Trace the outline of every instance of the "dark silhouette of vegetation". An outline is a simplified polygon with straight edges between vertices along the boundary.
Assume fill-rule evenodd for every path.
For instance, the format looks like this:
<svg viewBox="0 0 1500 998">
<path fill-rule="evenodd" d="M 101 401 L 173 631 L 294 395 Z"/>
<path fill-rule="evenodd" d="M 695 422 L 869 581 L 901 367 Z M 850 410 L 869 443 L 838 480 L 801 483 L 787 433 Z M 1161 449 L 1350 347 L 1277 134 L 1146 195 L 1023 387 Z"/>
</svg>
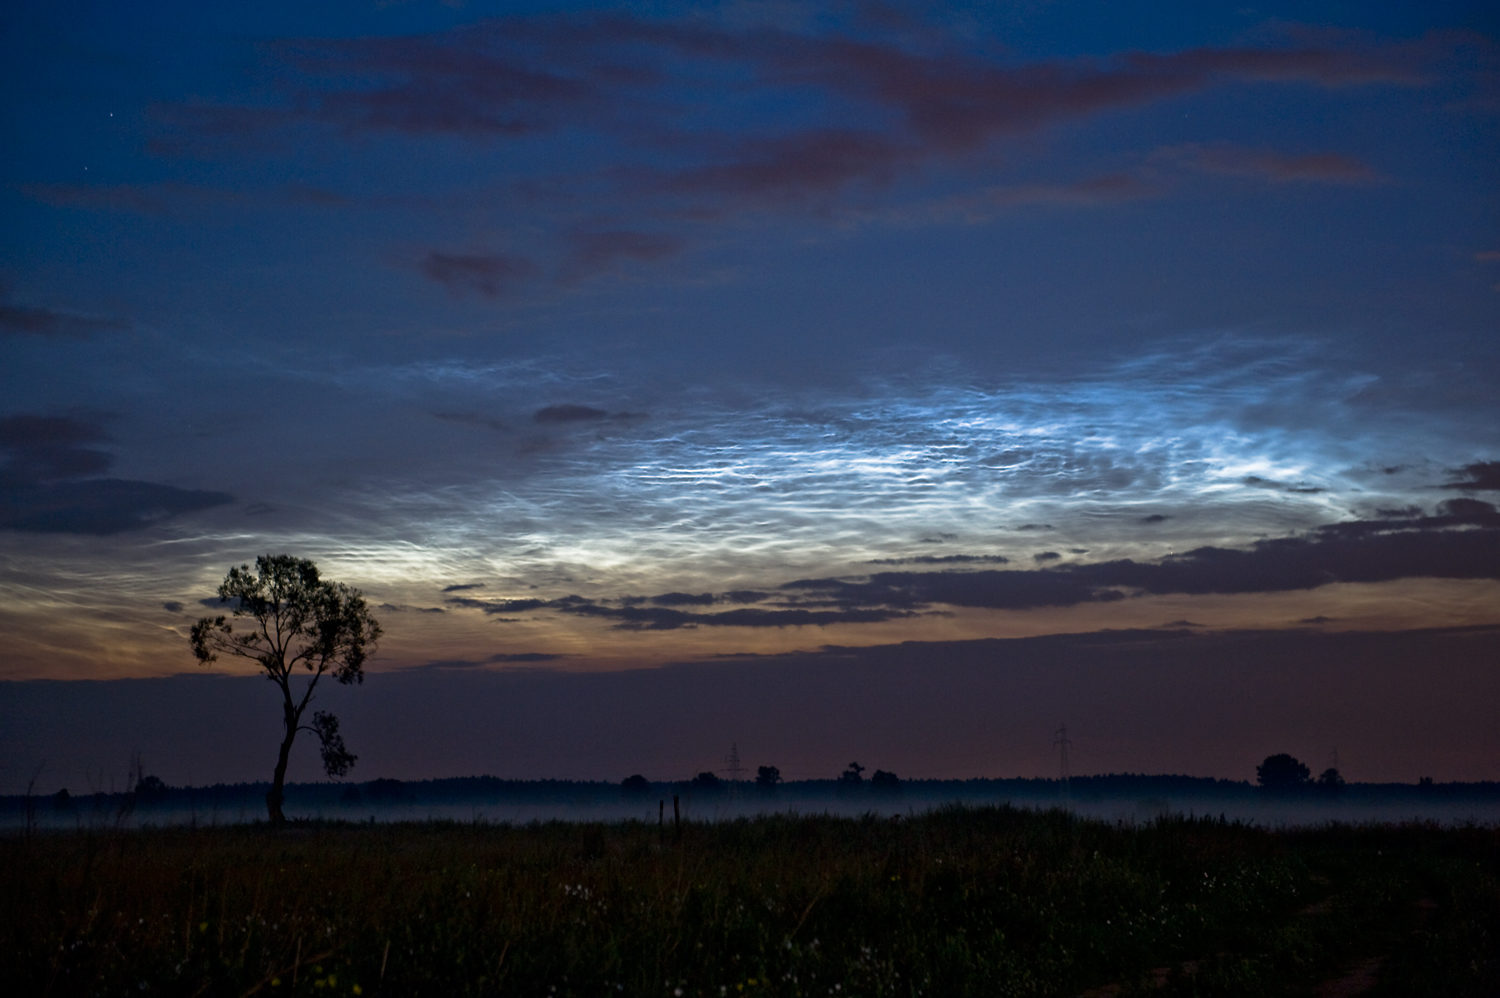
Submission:
<svg viewBox="0 0 1500 998">
<path fill-rule="evenodd" d="M 648 794 L 651 788 L 649 781 L 642 774 L 633 774 L 622 781 L 621 788 L 626 795 L 638 796 Z"/>
<path fill-rule="evenodd" d="M 718 791 L 723 789 L 723 782 L 717 775 L 710 771 L 704 771 L 695 776 L 690 783 L 690 789 L 698 791 Z"/>
<path fill-rule="evenodd" d="M 406 800 L 409 796 L 403 782 L 399 780 L 390 778 L 378 778 L 365 785 L 364 792 L 370 801 L 376 803 L 396 803 Z"/>
<path fill-rule="evenodd" d="M 1269 791 L 1286 791 L 1299 789 L 1307 785 L 1310 777 L 1310 769 L 1290 754 L 1282 753 L 1267 757 L 1257 768 L 1257 781 L 1261 787 Z"/>
<path fill-rule="evenodd" d="M 1317 779 L 1316 784 L 1319 790 L 1327 794 L 1336 795 L 1342 792 L 1347 784 L 1337 768 L 1331 767 L 1322 772 Z"/>
<path fill-rule="evenodd" d="M 1492 813 L 1500 803 L 1500 782 L 1349 783 L 1334 796 L 1313 786 L 1280 799 L 1247 780 L 1122 773 L 1073 777 L 1066 796 L 1057 778 L 902 779 L 896 794 L 881 794 L 872 777 L 849 790 L 833 778 L 781 781 L 772 792 L 757 788 L 745 808 L 821 814 L 836 802 L 853 811 L 911 812 L 951 804 L 986 806 L 1007 802 L 1031 807 L 1115 805 L 1134 808 L 1136 820 L 1169 811 L 1231 816 L 1259 815 L 1268 800 L 1295 803 L 1302 818 L 1333 817 L 1348 821 L 1366 807 L 1418 817 L 1463 804 L 1464 813 Z M 507 820 L 515 807 L 545 809 L 540 813 L 581 819 L 596 807 L 601 817 L 619 816 L 621 804 L 637 817 L 646 816 L 645 806 L 686 791 L 693 798 L 714 803 L 720 794 L 695 792 L 686 780 L 679 784 L 651 783 L 648 795 L 623 794 L 620 781 L 531 780 L 473 776 L 397 781 L 287 783 L 285 789 L 288 812 L 294 805 L 300 817 L 409 820 L 445 807 L 477 820 Z M 263 805 L 270 781 L 167 787 L 158 798 L 135 794 L 133 782 L 121 790 L 70 792 L 64 807 L 56 794 L 0 796 L 0 830 L 70 824 L 103 829 L 132 819 L 160 823 L 240 821 Z M 659 808 L 651 806 L 650 817 L 659 818 Z"/>
<path fill-rule="evenodd" d="M 859 786 L 864 782 L 862 774 L 865 768 L 856 761 L 850 763 L 847 769 L 839 775 L 837 783 L 844 788 Z"/>
<path fill-rule="evenodd" d="M 90 833 L 0 837 L 0 977 L 11 994 L 639 995 L 664 993 L 750 995 L 1350 995 L 1500 995 L 1494 940 L 1500 935 L 1500 830 L 1416 824 L 1275 831 L 1208 818 L 1176 818 L 1135 826 L 1085 820 L 1059 811 L 954 807 L 902 818 L 781 814 L 743 821 L 695 823 L 667 849 L 662 830 L 647 823 L 317 823 L 273 843 L 239 828 L 149 829 L 110 842 Z M 1361 964 L 1370 986 L 1338 986 Z M 267 870 L 296 871 L 268 890 Z"/>
<path fill-rule="evenodd" d="M 755 783 L 758 788 L 765 790 L 772 790 L 783 780 L 778 767 L 772 766 L 759 766 L 757 772 Z"/>
<path fill-rule="evenodd" d="M 144 775 L 139 778 L 135 784 L 134 791 L 137 797 L 144 801 L 159 799 L 165 795 L 169 788 L 160 778 L 154 775 Z"/>
<path fill-rule="evenodd" d="M 900 780 L 894 772 L 877 769 L 870 779 L 871 788 L 882 791 L 894 791 L 900 789 Z"/>
<path fill-rule="evenodd" d="M 324 768 L 328 776 L 344 776 L 353 766 L 357 757 L 346 749 L 335 715 L 316 710 L 311 726 L 302 722 L 318 683 L 326 673 L 342 684 L 363 683 L 363 664 L 375 648 L 382 631 L 359 590 L 321 579 L 314 562 L 287 555 L 258 556 L 254 573 L 246 564 L 231 569 L 216 592 L 221 603 L 232 606 L 232 617 L 203 617 L 191 628 L 190 645 L 200 663 L 207 664 L 226 654 L 255 661 L 282 694 L 283 735 L 266 804 L 271 824 L 284 824 L 283 810 L 285 775 L 291 749 L 298 731 L 311 731 L 319 740 Z M 305 686 L 295 690 L 292 676 L 300 669 L 308 674 Z"/>
</svg>

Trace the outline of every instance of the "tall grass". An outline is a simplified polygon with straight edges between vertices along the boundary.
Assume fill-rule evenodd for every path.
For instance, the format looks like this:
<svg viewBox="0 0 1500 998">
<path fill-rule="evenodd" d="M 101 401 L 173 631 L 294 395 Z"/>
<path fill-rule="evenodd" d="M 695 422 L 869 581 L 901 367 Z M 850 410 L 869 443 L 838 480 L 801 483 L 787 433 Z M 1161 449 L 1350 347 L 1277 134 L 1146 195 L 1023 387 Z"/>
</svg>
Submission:
<svg viewBox="0 0 1500 998">
<path fill-rule="evenodd" d="M 519 827 L 451 824 L 297 826 L 277 834 L 262 826 L 54 834 L 0 839 L 0 979 L 16 994 L 872 995 L 1301 994 L 1364 960 L 1399 994 L 1496 994 L 1500 922 L 1500 832 L 1409 826 L 1282 832 L 1180 818 L 1133 829 L 1005 807 L 938 811 L 901 820 L 784 816 L 684 827 L 680 838 L 649 824 L 542 824 Z"/>
</svg>

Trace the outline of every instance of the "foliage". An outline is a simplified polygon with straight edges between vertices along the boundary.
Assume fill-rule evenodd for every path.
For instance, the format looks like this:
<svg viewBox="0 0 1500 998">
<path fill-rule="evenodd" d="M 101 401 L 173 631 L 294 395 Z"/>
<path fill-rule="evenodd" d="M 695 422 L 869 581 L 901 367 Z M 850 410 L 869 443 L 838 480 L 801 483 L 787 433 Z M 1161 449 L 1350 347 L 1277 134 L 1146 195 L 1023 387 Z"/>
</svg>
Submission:
<svg viewBox="0 0 1500 998">
<path fill-rule="evenodd" d="M 320 744 L 320 752 L 325 771 L 331 777 L 341 777 L 346 775 L 353 766 L 357 757 L 348 751 L 339 732 L 339 723 L 337 717 L 325 711 L 316 711 L 311 729 L 318 737 Z"/>
<path fill-rule="evenodd" d="M 169 789 L 162 779 L 154 775 L 143 775 L 137 781 L 134 787 L 134 793 L 139 797 L 148 799 L 157 798 L 165 794 Z"/>
<path fill-rule="evenodd" d="M 900 780 L 894 772 L 877 769 L 870 779 L 871 788 L 886 791 L 898 790 L 900 786 Z"/>
<path fill-rule="evenodd" d="M 839 784 L 845 786 L 854 786 L 862 784 L 863 780 L 862 772 L 867 768 L 855 761 L 850 763 L 846 770 L 839 775 L 838 780 Z"/>
<path fill-rule="evenodd" d="M 318 682 L 326 673 L 342 684 L 363 683 L 363 664 L 375 648 L 382 631 L 360 592 L 345 585 L 322 580 L 313 562 L 288 555 L 258 556 L 253 574 L 247 564 L 231 568 L 216 592 L 221 603 L 232 606 L 232 620 L 223 616 L 201 618 L 192 628 L 189 641 L 196 658 L 205 665 L 225 654 L 254 661 L 277 686 L 282 696 L 283 736 L 267 802 L 271 822 L 283 823 L 284 780 L 290 751 L 298 731 L 309 730 L 319 739 L 325 771 L 330 776 L 345 776 L 357 759 L 344 745 L 336 716 L 317 710 L 311 726 L 301 724 Z M 307 673 L 306 684 L 294 690 L 293 677 L 300 671 Z"/>
<path fill-rule="evenodd" d="M 772 766 L 758 766 L 755 784 L 760 788 L 767 790 L 773 789 L 782 782 L 782 776 L 778 767 Z"/>
<path fill-rule="evenodd" d="M 723 787 L 723 781 L 714 773 L 710 771 L 704 771 L 696 775 L 690 782 L 690 789 L 701 791 L 720 791 Z"/>
<path fill-rule="evenodd" d="M 621 788 L 626 794 L 635 795 L 644 795 L 650 791 L 650 783 L 642 774 L 633 774 L 622 781 Z"/>
<path fill-rule="evenodd" d="M 1316 782 L 1318 788 L 1326 793 L 1335 794 L 1342 792 L 1346 785 L 1346 781 L 1337 768 L 1331 767 L 1320 774 Z"/>
<path fill-rule="evenodd" d="M 12 993 L 305 994 L 809 995 L 1308 994 L 1375 958 L 1388 994 L 1477 995 L 1497 993 L 1493 943 L 1500 934 L 1500 830 L 1333 826 L 1284 834 L 1209 820 L 1174 819 L 1128 828 L 1003 807 L 943 810 L 896 821 L 787 815 L 713 825 L 688 824 L 679 841 L 650 824 L 424 825 L 306 825 L 294 836 L 269 836 L 253 826 L 0 838 L 0 973 Z"/>
<path fill-rule="evenodd" d="M 1266 790 L 1287 790 L 1299 788 L 1307 784 L 1310 776 L 1310 771 L 1307 766 L 1289 754 L 1282 753 L 1267 757 L 1257 768 L 1257 782 Z"/>
</svg>

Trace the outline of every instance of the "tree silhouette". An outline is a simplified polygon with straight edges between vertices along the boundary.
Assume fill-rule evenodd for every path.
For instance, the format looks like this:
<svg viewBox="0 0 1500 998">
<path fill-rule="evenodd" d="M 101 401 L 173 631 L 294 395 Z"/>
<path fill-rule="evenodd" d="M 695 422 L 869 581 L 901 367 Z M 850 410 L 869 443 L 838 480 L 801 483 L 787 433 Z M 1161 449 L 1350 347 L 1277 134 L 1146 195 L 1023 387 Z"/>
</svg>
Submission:
<svg viewBox="0 0 1500 998">
<path fill-rule="evenodd" d="M 316 710 L 311 726 L 301 722 L 318 683 L 326 673 L 342 684 L 362 683 L 365 658 L 374 651 L 382 631 L 358 590 L 321 579 L 314 562 L 287 555 L 258 556 L 253 574 L 247 565 L 231 568 L 216 592 L 221 603 L 232 605 L 232 617 L 203 617 L 191 628 L 190 645 L 201 664 L 209 664 L 222 653 L 255 661 L 282 694 L 283 730 L 271 787 L 266 796 L 269 820 L 274 826 L 283 824 L 284 780 L 290 752 L 298 731 L 311 730 L 319 739 L 325 772 L 331 776 L 344 776 L 357 760 L 345 747 L 335 715 Z M 300 667 L 309 674 L 305 686 L 294 690 L 293 677 Z"/>
<path fill-rule="evenodd" d="M 870 779 L 871 786 L 877 790 L 892 791 L 899 789 L 900 781 L 897 775 L 893 772 L 877 769 Z"/>
<path fill-rule="evenodd" d="M 860 764 L 857 762 L 851 762 L 846 770 L 840 774 L 837 781 L 839 785 L 847 787 L 861 785 L 863 782 L 862 772 L 866 768 Z"/>
<path fill-rule="evenodd" d="M 1331 795 L 1336 795 L 1344 789 L 1346 782 L 1342 775 L 1337 768 L 1331 767 L 1320 774 L 1316 782 L 1318 789 Z"/>
<path fill-rule="evenodd" d="M 646 795 L 650 790 L 650 783 L 642 774 L 632 774 L 621 782 L 622 791 L 629 795 Z"/>
<path fill-rule="evenodd" d="M 158 799 L 165 795 L 169 789 L 162 779 L 154 775 L 144 775 L 137 780 L 133 791 L 137 797 L 143 800 L 153 800 Z"/>
<path fill-rule="evenodd" d="M 1257 768 L 1257 781 L 1266 790 L 1287 790 L 1299 788 L 1307 784 L 1310 777 L 1310 769 L 1290 754 L 1282 753 L 1267 757 Z"/>
<path fill-rule="evenodd" d="M 710 771 L 704 771 L 696 775 L 690 783 L 690 789 L 713 792 L 723 789 L 723 781 L 714 773 Z"/>
<path fill-rule="evenodd" d="M 756 786 L 765 790 L 772 790 L 783 780 L 778 767 L 772 766 L 759 766 L 755 782 Z"/>
</svg>

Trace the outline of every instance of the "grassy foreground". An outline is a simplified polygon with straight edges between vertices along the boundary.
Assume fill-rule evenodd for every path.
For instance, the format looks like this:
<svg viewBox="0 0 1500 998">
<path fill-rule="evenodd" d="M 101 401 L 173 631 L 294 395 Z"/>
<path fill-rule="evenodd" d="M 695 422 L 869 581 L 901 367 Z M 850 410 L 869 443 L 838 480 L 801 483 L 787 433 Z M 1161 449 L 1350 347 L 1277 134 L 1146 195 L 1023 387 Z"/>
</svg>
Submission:
<svg viewBox="0 0 1500 998">
<path fill-rule="evenodd" d="M 1500 984 L 1500 829 L 1376 826 L 1279 832 L 1184 818 L 1130 828 L 1001 807 L 945 810 L 898 820 L 786 816 L 684 827 L 679 839 L 648 824 L 493 826 L 449 824 L 296 826 L 279 833 L 254 826 L 44 834 L 0 839 L 0 978 L 10 994 L 733 995 L 1498 994 Z"/>
</svg>

